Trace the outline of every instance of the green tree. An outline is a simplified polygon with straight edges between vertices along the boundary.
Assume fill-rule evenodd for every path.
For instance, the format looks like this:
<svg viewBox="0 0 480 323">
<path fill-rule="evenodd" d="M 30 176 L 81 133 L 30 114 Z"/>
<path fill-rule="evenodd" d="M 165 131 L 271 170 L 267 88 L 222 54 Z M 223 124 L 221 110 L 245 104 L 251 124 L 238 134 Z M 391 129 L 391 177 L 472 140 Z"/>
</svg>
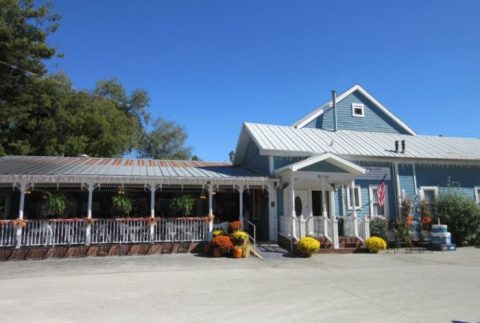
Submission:
<svg viewBox="0 0 480 323">
<path fill-rule="evenodd" d="M 172 122 L 160 118 L 156 120 L 153 130 L 149 132 L 144 133 L 140 149 L 138 151 L 139 155 L 144 158 L 165 159 L 189 159 L 191 155 L 191 148 L 185 146 L 185 142 L 188 136 L 184 129 L 180 126 Z"/>
<path fill-rule="evenodd" d="M 21 153 L 28 152 L 28 142 L 16 136 L 23 131 L 22 125 L 28 117 L 32 109 L 30 104 L 24 105 L 25 101 L 31 97 L 30 92 L 37 86 L 38 82 L 32 75 L 43 76 L 47 72 L 43 61 L 52 58 L 57 51 L 46 43 L 47 36 L 57 29 L 60 16 L 50 13 L 50 4 L 46 4 L 35 7 L 32 0 L 17 1 L 13 0 L 0 0 L 0 139 L 0 155 L 15 153 Z"/>
</svg>

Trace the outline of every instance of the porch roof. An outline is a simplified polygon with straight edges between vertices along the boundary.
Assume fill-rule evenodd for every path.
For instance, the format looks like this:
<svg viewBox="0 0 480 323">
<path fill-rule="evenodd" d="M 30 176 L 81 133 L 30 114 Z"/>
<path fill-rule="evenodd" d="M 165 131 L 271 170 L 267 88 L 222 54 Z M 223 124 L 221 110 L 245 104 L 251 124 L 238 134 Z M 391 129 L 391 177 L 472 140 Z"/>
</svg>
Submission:
<svg viewBox="0 0 480 323">
<path fill-rule="evenodd" d="M 223 162 L 212 162 L 177 160 L 131 159 L 119 158 L 62 157 L 30 156 L 7 156 L 0 158 L 0 182 L 17 182 L 24 180 L 39 182 L 43 181 L 50 182 L 85 182 L 90 181 L 105 182 L 110 181 L 131 183 L 138 182 L 168 182 L 173 183 L 192 182 L 196 183 L 209 181 L 220 182 L 264 182 L 272 180 L 267 177 L 259 176 L 243 168 Z"/>
<path fill-rule="evenodd" d="M 274 172 L 278 174 L 287 171 L 294 171 L 292 172 L 300 171 L 316 164 L 319 164 L 323 162 L 327 162 L 333 165 L 339 169 L 339 170 L 343 170 L 356 176 L 363 174 L 367 171 L 362 167 L 355 164 L 331 153 L 325 153 L 323 154 L 317 155 L 281 168 Z"/>
</svg>

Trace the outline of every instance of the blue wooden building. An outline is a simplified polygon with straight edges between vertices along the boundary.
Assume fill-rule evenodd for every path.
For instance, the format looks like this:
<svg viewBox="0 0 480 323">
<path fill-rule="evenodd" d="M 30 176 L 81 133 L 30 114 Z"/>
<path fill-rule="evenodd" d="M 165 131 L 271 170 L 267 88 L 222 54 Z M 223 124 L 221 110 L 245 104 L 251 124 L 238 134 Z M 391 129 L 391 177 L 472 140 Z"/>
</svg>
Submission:
<svg viewBox="0 0 480 323">
<path fill-rule="evenodd" d="M 109 195 L 120 189 L 131 189 L 138 201 L 139 211 L 153 218 L 166 216 L 163 206 L 173 195 L 187 192 L 196 198 L 195 216 L 216 215 L 217 222 L 239 219 L 245 223 L 245 227 L 256 226 L 256 237 L 260 240 L 297 239 L 306 235 L 316 236 L 332 248 L 340 248 L 342 236 L 364 241 L 369 235 L 369 221 L 376 217 L 391 219 L 399 216 L 402 199 L 421 200 L 432 203 L 436 195 L 449 190 L 480 202 L 480 139 L 419 135 L 358 84 L 337 96 L 334 92 L 331 100 L 289 126 L 247 123 L 243 124 L 232 163 L 221 163 L 94 158 L 9 156 L 0 158 L 0 196 L 4 205 L 2 218 L 7 219 L 38 218 L 44 208 L 40 192 L 35 200 L 31 191 L 59 190 L 69 192 L 77 207 L 71 211 L 73 216 L 104 217 Z M 173 237 L 152 229 L 145 231 L 140 242 L 165 241 Z M 95 235 L 99 233 L 87 223 L 80 243 L 92 243 L 100 240 Z M 386 190 L 384 206 L 379 206 L 377 191 L 383 179 Z M 28 228 L 16 231 L 16 243 L 31 240 L 19 238 L 29 232 Z M 187 239 L 195 233 L 177 235 L 178 229 L 174 236 Z M 12 244 L 4 232 L 2 245 Z M 216 224 L 210 222 L 208 230 L 212 230 Z"/>
</svg>

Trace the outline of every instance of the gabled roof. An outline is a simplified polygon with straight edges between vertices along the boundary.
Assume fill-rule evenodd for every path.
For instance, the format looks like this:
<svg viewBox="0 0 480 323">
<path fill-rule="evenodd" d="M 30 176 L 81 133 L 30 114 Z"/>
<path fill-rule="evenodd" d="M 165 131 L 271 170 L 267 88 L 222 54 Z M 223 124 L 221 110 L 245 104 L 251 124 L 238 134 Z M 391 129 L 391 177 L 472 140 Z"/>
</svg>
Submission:
<svg viewBox="0 0 480 323">
<path fill-rule="evenodd" d="M 283 126 L 245 123 L 239 140 L 239 147 L 234 164 L 241 163 L 245 149 L 240 146 L 252 139 L 258 147 L 261 155 L 307 157 L 328 152 L 339 156 L 368 157 L 376 157 L 402 159 L 447 160 L 464 161 L 473 161 L 480 164 L 480 139 L 452 137 L 430 136 L 417 135 L 415 136 L 390 133 L 364 132 L 345 130 L 332 131 L 313 128 L 296 128 L 288 126 Z M 406 140 L 406 149 L 404 153 L 396 152 L 394 144 L 397 141 Z"/>
<path fill-rule="evenodd" d="M 365 174 L 366 170 L 363 168 L 334 154 L 330 153 L 326 153 L 318 155 L 303 160 L 286 166 L 278 169 L 274 173 L 281 173 L 289 170 L 295 172 L 300 170 L 304 168 L 321 162 L 326 161 L 340 168 L 345 170 L 350 173 L 357 175 Z"/>
<path fill-rule="evenodd" d="M 379 109 L 383 112 L 392 120 L 408 133 L 415 136 L 415 132 L 407 125 L 396 116 L 388 109 L 377 100 L 360 85 L 357 84 L 352 87 L 338 96 L 336 100 L 338 104 L 341 101 L 354 92 L 357 91 L 367 98 L 370 101 Z M 330 100 L 307 115 L 293 124 L 292 126 L 296 128 L 302 128 L 304 127 L 316 118 L 323 114 L 324 112 L 333 107 L 333 102 Z"/>
</svg>

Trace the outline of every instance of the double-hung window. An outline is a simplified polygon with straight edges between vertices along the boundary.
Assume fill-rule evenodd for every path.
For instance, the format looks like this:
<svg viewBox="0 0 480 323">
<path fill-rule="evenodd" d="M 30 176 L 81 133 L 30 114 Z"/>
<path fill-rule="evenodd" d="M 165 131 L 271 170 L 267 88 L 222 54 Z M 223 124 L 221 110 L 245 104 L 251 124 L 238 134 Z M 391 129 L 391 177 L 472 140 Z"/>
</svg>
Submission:
<svg viewBox="0 0 480 323">
<path fill-rule="evenodd" d="M 383 206 L 379 206 L 378 195 L 378 190 L 379 186 L 377 185 L 371 185 L 370 187 L 369 185 L 370 205 L 370 215 L 372 218 L 377 217 L 382 217 L 387 218 L 388 214 L 388 187 L 386 184 L 385 187 L 384 201 Z"/>
<path fill-rule="evenodd" d="M 355 209 L 361 209 L 362 202 L 361 199 L 361 187 L 359 186 L 355 186 L 354 190 L 355 202 Z M 353 198 L 352 189 L 351 187 L 347 187 L 347 206 L 349 210 L 352 210 L 353 208 Z"/>
</svg>

